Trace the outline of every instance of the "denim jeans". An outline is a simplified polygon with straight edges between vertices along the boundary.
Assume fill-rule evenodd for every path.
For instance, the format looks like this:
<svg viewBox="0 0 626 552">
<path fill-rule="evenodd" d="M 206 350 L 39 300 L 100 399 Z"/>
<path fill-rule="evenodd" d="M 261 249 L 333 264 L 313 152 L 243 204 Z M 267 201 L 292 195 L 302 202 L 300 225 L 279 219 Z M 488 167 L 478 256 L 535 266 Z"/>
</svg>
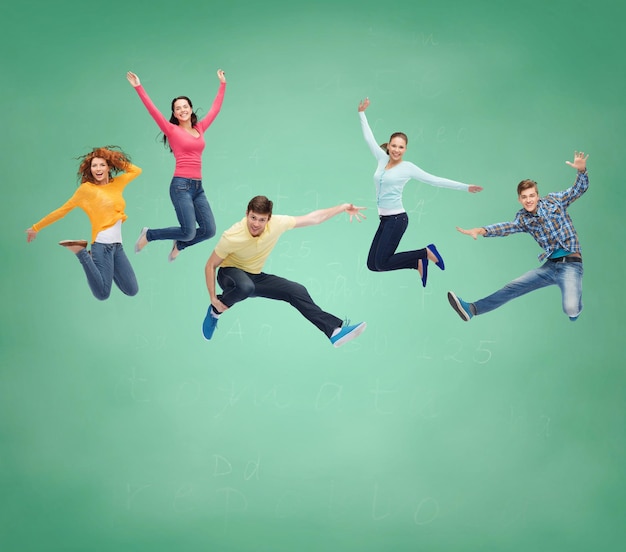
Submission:
<svg viewBox="0 0 626 552">
<path fill-rule="evenodd" d="M 229 307 L 250 297 L 261 297 L 288 302 L 294 307 L 309 321 L 330 338 L 335 329 L 342 326 L 342 320 L 331 314 L 322 311 L 313 301 L 305 287 L 300 284 L 281 277 L 263 273 L 257 274 L 252 274 L 234 267 L 222 267 L 218 269 L 217 280 L 223 291 L 218 297 L 225 305 Z"/>
<path fill-rule="evenodd" d="M 110 295 L 113 280 L 122 293 L 132 297 L 138 293 L 138 285 L 134 272 L 121 243 L 107 244 L 95 242 L 91 246 L 91 255 L 86 249 L 82 249 L 77 256 L 86 274 L 88 283 L 94 296 L 100 300 L 106 300 Z"/>
<path fill-rule="evenodd" d="M 380 222 L 369 251 L 367 262 L 367 266 L 369 270 L 378 272 L 402 269 L 417 269 L 418 265 L 418 260 L 426 258 L 427 254 L 426 248 L 398 253 L 395 252 L 408 225 L 408 217 L 407 213 L 401 213 L 396 215 L 380 216 Z"/>
<path fill-rule="evenodd" d="M 176 240 L 177 249 L 180 251 L 199 242 L 212 238 L 216 232 L 215 219 L 203 189 L 201 180 L 178 177 L 173 177 L 170 186 L 170 195 L 180 226 L 157 229 L 149 229 L 146 235 L 147 241 L 164 240 Z"/>
<path fill-rule="evenodd" d="M 476 314 L 484 314 L 501 306 L 511 300 L 532 291 L 551 285 L 558 285 L 561 291 L 563 312 L 571 317 L 577 317 L 582 310 L 582 289 L 583 267 L 582 262 L 571 263 L 546 261 L 543 265 L 536 269 L 530 271 L 509 283 L 501 289 L 491 295 L 473 303 Z"/>
</svg>

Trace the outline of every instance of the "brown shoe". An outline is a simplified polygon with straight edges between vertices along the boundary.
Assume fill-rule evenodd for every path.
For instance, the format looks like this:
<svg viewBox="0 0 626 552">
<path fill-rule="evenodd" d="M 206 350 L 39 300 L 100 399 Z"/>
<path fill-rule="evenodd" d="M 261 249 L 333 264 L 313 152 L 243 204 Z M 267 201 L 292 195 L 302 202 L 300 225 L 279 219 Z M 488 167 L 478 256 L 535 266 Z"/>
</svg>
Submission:
<svg viewBox="0 0 626 552">
<path fill-rule="evenodd" d="M 88 244 L 89 243 L 85 240 L 64 240 L 59 242 L 59 245 L 66 247 L 78 246 L 79 247 L 86 248 Z"/>
</svg>

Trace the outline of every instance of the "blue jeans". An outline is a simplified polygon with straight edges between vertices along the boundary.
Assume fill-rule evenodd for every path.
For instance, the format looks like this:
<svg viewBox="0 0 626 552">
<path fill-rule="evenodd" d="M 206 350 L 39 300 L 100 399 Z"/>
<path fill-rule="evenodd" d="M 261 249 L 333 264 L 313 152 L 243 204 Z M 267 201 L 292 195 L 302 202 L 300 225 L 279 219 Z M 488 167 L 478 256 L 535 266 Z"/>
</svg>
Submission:
<svg viewBox="0 0 626 552">
<path fill-rule="evenodd" d="M 263 297 L 288 302 L 294 307 L 308 320 L 330 338 L 335 329 L 342 326 L 342 320 L 331 314 L 322 311 L 313 301 L 305 287 L 300 284 L 280 277 L 265 273 L 253 274 L 234 267 L 222 267 L 218 269 L 217 280 L 223 291 L 218 297 L 225 305 L 229 307 L 250 297 Z"/>
<path fill-rule="evenodd" d="M 582 310 L 582 289 L 583 267 L 582 262 L 570 263 L 546 261 L 543 265 L 536 269 L 530 271 L 509 283 L 501 289 L 491 295 L 473 303 L 475 310 L 475 314 L 484 314 L 501 306 L 509 301 L 532 291 L 551 285 L 558 285 L 561 291 L 563 312 L 571 317 L 577 317 Z"/>
<path fill-rule="evenodd" d="M 216 232 L 216 226 L 214 217 L 202 186 L 201 180 L 184 178 L 174 176 L 170 185 L 170 195 L 180 226 L 157 229 L 149 229 L 146 234 L 147 241 L 164 240 L 176 240 L 176 246 L 179 251 L 202 241 L 212 238 Z"/>
<path fill-rule="evenodd" d="M 100 300 L 106 300 L 110 295 L 113 280 L 122 293 L 132 297 L 138 293 L 138 285 L 134 272 L 121 243 L 107 244 L 95 242 L 91 245 L 91 255 L 85 248 L 76 254 L 86 274 L 88 283 L 94 296 Z"/>
<path fill-rule="evenodd" d="M 395 252 L 405 232 L 408 225 L 408 217 L 407 213 L 401 213 L 396 215 L 380 216 L 380 222 L 369 251 L 367 262 L 367 269 L 378 272 L 402 269 L 417 269 L 418 265 L 418 260 L 426 258 L 427 254 L 426 248 L 398 253 Z"/>
</svg>

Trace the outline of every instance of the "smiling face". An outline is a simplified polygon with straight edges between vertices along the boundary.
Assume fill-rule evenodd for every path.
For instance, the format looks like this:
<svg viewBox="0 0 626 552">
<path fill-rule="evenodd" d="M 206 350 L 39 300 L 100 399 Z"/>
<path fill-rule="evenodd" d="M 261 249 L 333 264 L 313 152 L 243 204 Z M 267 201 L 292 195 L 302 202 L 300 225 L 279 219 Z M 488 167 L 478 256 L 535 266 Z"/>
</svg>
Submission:
<svg viewBox="0 0 626 552">
<path fill-rule="evenodd" d="M 519 202 L 527 212 L 532 213 L 536 213 L 539 199 L 539 196 L 536 184 L 533 183 L 533 185 L 529 186 L 519 192 L 518 199 Z"/>
<path fill-rule="evenodd" d="M 248 229 L 250 233 L 253 237 L 257 237 L 261 235 L 265 229 L 272 215 L 268 213 L 264 214 L 257 213 L 253 211 L 248 210 L 246 214 L 246 221 Z"/>
<path fill-rule="evenodd" d="M 185 98 L 181 98 L 174 101 L 172 107 L 172 112 L 174 116 L 179 122 L 181 124 L 188 123 L 191 119 L 193 111 L 189 101 Z"/>
<path fill-rule="evenodd" d="M 98 157 L 94 157 L 91 162 L 90 168 L 93 179 L 96 184 L 107 184 L 109 177 L 109 166 L 106 160 Z"/>
<path fill-rule="evenodd" d="M 407 143 L 406 139 L 399 135 L 393 135 L 387 145 L 387 151 L 391 162 L 395 164 L 401 162 L 407 147 Z"/>
</svg>

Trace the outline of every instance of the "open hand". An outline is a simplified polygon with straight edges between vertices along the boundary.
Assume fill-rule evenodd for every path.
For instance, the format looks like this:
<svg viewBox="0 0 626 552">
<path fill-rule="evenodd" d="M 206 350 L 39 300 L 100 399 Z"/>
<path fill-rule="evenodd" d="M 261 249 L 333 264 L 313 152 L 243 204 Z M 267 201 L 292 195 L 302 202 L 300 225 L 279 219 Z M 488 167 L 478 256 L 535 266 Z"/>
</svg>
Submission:
<svg viewBox="0 0 626 552">
<path fill-rule="evenodd" d="M 366 207 L 359 207 L 352 205 L 354 204 L 349 204 L 347 208 L 346 207 L 346 211 L 350 216 L 350 222 L 352 222 L 354 216 L 358 222 L 361 222 L 361 219 L 366 219 L 366 217 L 361 211 L 366 209 Z"/>
<path fill-rule="evenodd" d="M 576 152 L 575 150 L 574 157 L 574 161 L 572 162 L 566 161 L 567 164 L 575 168 L 579 171 L 582 172 L 586 170 L 586 161 L 589 155 L 585 155 L 584 152 Z"/>
<path fill-rule="evenodd" d="M 358 110 L 360 112 L 362 112 L 366 110 L 370 103 L 369 98 L 365 98 L 365 99 L 360 101 L 359 103 Z"/>
<path fill-rule="evenodd" d="M 140 80 L 138 76 L 132 72 L 128 71 L 130 72 L 127 72 L 126 77 L 129 82 L 133 87 L 137 87 L 140 86 Z"/>
</svg>

